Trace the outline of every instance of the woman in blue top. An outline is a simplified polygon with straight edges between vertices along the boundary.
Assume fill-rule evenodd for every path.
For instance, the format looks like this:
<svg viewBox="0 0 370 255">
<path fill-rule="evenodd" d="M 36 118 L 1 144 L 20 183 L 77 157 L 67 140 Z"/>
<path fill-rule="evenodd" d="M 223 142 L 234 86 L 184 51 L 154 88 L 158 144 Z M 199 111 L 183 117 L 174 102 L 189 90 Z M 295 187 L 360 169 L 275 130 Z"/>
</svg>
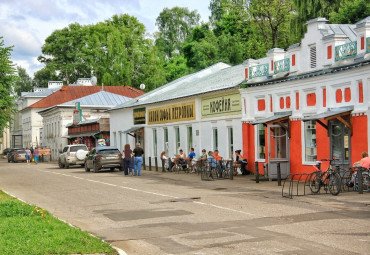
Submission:
<svg viewBox="0 0 370 255">
<path fill-rule="evenodd" d="M 213 152 L 211 151 L 208 152 L 208 156 L 207 160 L 211 163 L 211 167 L 217 167 L 217 162 L 215 158 L 213 156 Z"/>
</svg>

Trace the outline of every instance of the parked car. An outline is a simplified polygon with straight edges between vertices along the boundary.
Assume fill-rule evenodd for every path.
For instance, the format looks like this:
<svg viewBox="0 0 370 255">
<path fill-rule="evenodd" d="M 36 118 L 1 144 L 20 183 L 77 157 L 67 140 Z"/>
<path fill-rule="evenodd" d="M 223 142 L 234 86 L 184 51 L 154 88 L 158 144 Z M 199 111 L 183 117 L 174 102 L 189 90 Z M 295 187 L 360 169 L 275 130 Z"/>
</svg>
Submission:
<svg viewBox="0 0 370 255">
<path fill-rule="evenodd" d="M 18 150 L 23 149 L 21 148 L 12 148 L 8 151 L 7 156 L 8 163 L 13 162 L 13 155 L 17 149 Z"/>
<path fill-rule="evenodd" d="M 60 168 L 66 168 L 68 169 L 70 165 L 79 165 L 84 166 L 86 154 L 88 153 L 88 149 L 86 145 L 82 144 L 77 144 L 73 145 L 69 145 L 65 146 L 58 159 L 58 164 Z"/>
<path fill-rule="evenodd" d="M 3 153 L 6 157 L 7 154 L 11 149 L 12 148 L 7 148 L 3 150 Z"/>
<path fill-rule="evenodd" d="M 11 159 L 11 161 L 14 163 L 21 162 L 21 161 L 25 162 L 27 161 L 26 158 L 26 151 L 23 149 L 19 149 L 14 151 L 13 152 L 11 156 L 12 161 Z"/>
<path fill-rule="evenodd" d="M 123 171 L 123 165 L 122 156 L 120 152 L 116 147 L 108 146 L 100 146 L 93 149 L 86 155 L 85 162 L 85 172 L 89 172 L 92 168 L 94 172 L 98 172 L 100 170 L 105 168 L 109 168 L 112 172 L 116 168 L 117 168 L 121 171 Z"/>
</svg>

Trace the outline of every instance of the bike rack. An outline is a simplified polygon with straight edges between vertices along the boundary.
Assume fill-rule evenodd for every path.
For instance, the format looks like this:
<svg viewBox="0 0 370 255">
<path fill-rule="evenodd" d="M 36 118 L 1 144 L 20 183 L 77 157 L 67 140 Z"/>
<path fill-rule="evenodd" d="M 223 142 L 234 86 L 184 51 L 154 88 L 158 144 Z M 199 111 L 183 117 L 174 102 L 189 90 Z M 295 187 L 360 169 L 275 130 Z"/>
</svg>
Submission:
<svg viewBox="0 0 370 255">
<path fill-rule="evenodd" d="M 289 198 L 293 199 L 293 196 L 305 196 L 306 194 L 306 189 L 307 183 L 311 174 L 312 173 L 303 173 L 299 174 L 290 174 L 289 178 L 286 178 L 283 183 L 282 190 L 282 197 Z M 289 182 L 288 193 L 284 193 L 284 189 L 287 181 Z M 303 183 L 303 192 L 302 190 L 300 194 L 300 188 Z M 294 183 L 296 180 L 296 184 Z M 296 189 L 293 188 L 297 187 L 296 188 Z"/>
</svg>

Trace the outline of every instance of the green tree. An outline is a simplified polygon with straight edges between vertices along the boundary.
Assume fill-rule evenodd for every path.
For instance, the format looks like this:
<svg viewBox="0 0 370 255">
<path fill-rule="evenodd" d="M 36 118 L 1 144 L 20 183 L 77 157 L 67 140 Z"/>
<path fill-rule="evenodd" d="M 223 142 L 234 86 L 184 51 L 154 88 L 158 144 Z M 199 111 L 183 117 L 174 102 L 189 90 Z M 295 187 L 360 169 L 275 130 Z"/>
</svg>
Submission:
<svg viewBox="0 0 370 255">
<path fill-rule="evenodd" d="M 158 26 L 159 32 L 158 36 L 156 40 L 156 44 L 160 50 L 162 50 L 167 58 L 169 59 L 172 57 L 173 53 L 177 51 L 181 53 L 182 48 L 185 41 L 189 36 L 191 31 L 195 26 L 199 25 L 200 15 L 195 11 L 189 11 L 188 8 L 175 7 L 171 9 L 166 8 L 160 13 L 156 20 L 156 25 Z"/>
<path fill-rule="evenodd" d="M 169 82 L 177 79 L 188 74 L 189 73 L 189 69 L 187 65 L 187 61 L 183 55 L 176 55 L 178 56 L 173 56 L 169 61 L 165 62 L 164 66 L 163 66 L 166 76 L 166 80 Z"/>
<path fill-rule="evenodd" d="M 42 52 L 44 55 L 38 58 L 41 63 L 50 63 L 58 69 L 60 78 L 69 84 L 76 81 L 79 77 L 90 77 L 91 70 L 89 63 L 85 63 L 85 51 L 84 53 L 87 32 L 86 28 L 77 23 L 74 23 L 63 29 L 54 31 L 50 36 L 46 38 L 45 43 L 42 48 Z"/>
<path fill-rule="evenodd" d="M 55 70 L 49 65 L 51 64 L 46 64 L 45 67 L 34 73 L 33 83 L 33 87 L 43 87 L 47 88 L 48 86 L 48 82 L 51 81 L 55 81 L 59 79 L 55 72 Z"/>
<path fill-rule="evenodd" d="M 43 55 L 39 57 L 40 61 L 50 66 L 52 70 L 58 71 L 60 78 L 68 83 L 75 82 L 78 78 L 96 76 L 98 80 L 98 84 L 104 83 L 106 85 L 127 85 L 137 87 L 144 82 L 156 84 L 156 86 L 165 80 L 163 71 L 157 69 L 163 66 L 158 56 L 151 53 L 157 52 L 153 43 L 150 39 L 145 38 L 145 26 L 134 17 L 125 14 L 123 15 L 115 15 L 111 18 L 105 21 L 92 25 L 82 26 L 78 24 L 72 24 L 61 30 L 56 30 L 47 38 L 42 50 Z M 143 70 L 144 65 L 147 70 L 157 70 L 156 75 L 151 74 L 149 71 Z"/>
<path fill-rule="evenodd" d="M 338 12 L 332 12 L 330 15 L 330 22 L 336 24 L 353 24 L 369 16 L 370 16 L 370 2 L 367 0 L 345 0 L 341 5 L 338 10 Z"/>
<path fill-rule="evenodd" d="M 284 38 L 289 32 L 289 28 L 288 26 L 292 17 L 293 6 L 291 0 L 250 0 L 249 12 L 258 26 L 259 30 L 262 34 L 265 41 L 270 48 L 280 47 L 285 48 L 293 42 L 289 42 L 289 35 L 288 38 Z"/>
<path fill-rule="evenodd" d="M 14 84 L 14 91 L 19 97 L 21 94 L 21 92 L 28 92 L 32 91 L 33 86 L 32 85 L 32 78 L 29 76 L 24 68 L 17 66 L 17 78 Z"/>
<path fill-rule="evenodd" d="M 12 95 L 12 87 L 16 78 L 14 66 L 10 58 L 12 49 L 12 47 L 5 47 L 4 44 L 3 37 L 0 37 L 0 133 L 3 133 L 4 128 L 8 126 L 12 119 L 12 115 L 16 112 L 14 105 L 14 99 Z"/>
</svg>

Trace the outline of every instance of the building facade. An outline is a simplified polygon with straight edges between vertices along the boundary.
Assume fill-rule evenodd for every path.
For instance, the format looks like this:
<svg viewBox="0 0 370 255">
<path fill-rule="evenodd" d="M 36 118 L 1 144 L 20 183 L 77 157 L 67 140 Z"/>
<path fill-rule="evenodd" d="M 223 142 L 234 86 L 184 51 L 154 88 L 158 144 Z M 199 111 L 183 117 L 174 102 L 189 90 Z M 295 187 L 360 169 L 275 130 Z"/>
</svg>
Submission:
<svg viewBox="0 0 370 255">
<path fill-rule="evenodd" d="M 148 93 L 136 99 L 110 109 L 111 133 L 111 143 L 122 150 L 126 143 L 130 144 L 132 148 L 138 141 L 144 149 L 146 159 L 160 156 L 161 152 L 165 151 L 168 157 L 178 153 L 181 148 L 187 155 L 192 147 L 198 157 L 201 153 L 201 149 L 212 150 L 218 149 L 224 158 L 231 158 L 234 150 L 242 148 L 241 101 L 237 85 L 245 79 L 242 65 L 232 67 L 223 63 L 219 63 L 196 73 L 185 76 Z"/>
<path fill-rule="evenodd" d="M 84 143 L 90 148 L 95 147 L 97 143 L 96 140 L 100 138 L 108 139 L 107 132 L 109 135 L 109 114 L 105 111 L 132 98 L 104 91 L 99 91 L 99 92 L 44 109 L 38 112 L 39 115 L 43 122 L 42 124 L 43 138 L 40 144 L 44 147 L 50 148 L 51 150 L 52 159 L 57 159 L 60 151 L 68 144 L 77 143 Z"/>
<path fill-rule="evenodd" d="M 273 49 L 269 51 L 266 57 L 258 60 L 249 60 L 245 62 L 245 73 L 246 81 L 242 83 L 240 91 L 243 105 L 242 110 L 243 132 L 243 148 L 249 162 L 248 169 L 255 172 L 255 162 L 258 162 L 259 170 L 265 169 L 265 174 L 272 178 L 276 178 L 277 167 L 279 163 L 283 177 L 294 174 L 314 171 L 313 165 L 321 159 L 336 158 L 335 164 L 349 166 L 361 158 L 361 151 L 369 151 L 369 138 L 370 68 L 370 17 L 354 25 L 346 25 L 328 24 L 326 19 L 318 18 L 307 22 L 307 32 L 300 43 L 289 47 L 287 51 L 280 49 Z"/>
</svg>

